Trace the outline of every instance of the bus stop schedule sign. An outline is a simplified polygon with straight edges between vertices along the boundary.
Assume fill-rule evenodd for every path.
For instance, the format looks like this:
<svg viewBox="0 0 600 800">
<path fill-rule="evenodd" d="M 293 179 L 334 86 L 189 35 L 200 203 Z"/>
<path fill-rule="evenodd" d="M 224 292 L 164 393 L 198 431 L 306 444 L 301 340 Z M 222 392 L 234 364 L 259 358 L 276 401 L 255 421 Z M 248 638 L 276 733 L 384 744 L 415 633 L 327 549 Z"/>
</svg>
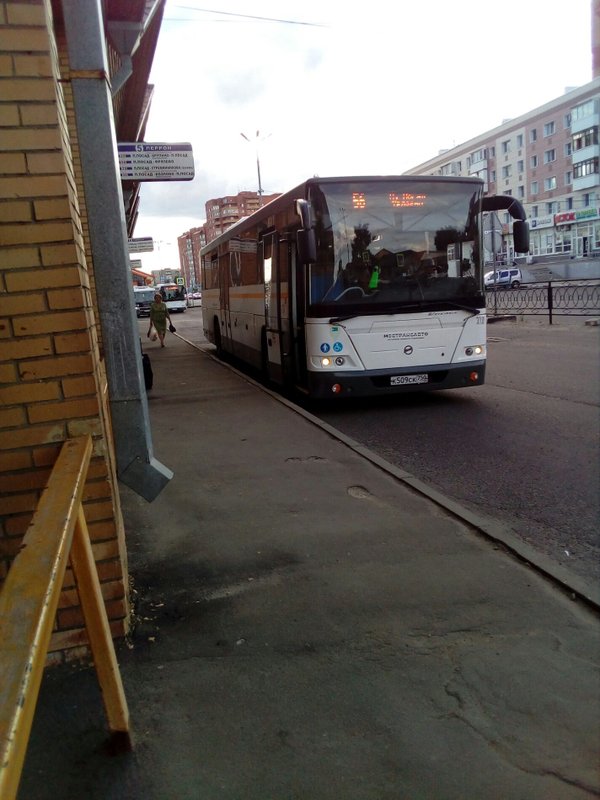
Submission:
<svg viewBox="0 0 600 800">
<path fill-rule="evenodd" d="M 118 150 L 121 181 L 175 181 L 192 180 L 195 174 L 192 147 L 191 143 L 141 143 L 118 143 Z"/>
</svg>

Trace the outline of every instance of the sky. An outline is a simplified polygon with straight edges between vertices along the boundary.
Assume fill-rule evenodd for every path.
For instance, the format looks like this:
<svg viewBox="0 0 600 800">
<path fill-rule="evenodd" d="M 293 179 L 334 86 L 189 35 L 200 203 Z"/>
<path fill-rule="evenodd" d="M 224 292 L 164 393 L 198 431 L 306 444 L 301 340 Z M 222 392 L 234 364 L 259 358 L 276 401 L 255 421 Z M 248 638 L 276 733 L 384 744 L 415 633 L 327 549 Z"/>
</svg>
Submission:
<svg viewBox="0 0 600 800">
<path fill-rule="evenodd" d="M 205 222 L 205 203 L 212 198 L 258 189 L 257 155 L 264 194 L 287 191 L 312 176 L 399 174 L 453 147 L 563 95 L 565 89 L 583 85 L 592 79 L 591 38 L 591 0 L 572 0 L 562 8 L 545 0 L 503 0 L 502 4 L 479 0 L 367 0 L 301 0 L 168 0 L 150 78 L 154 91 L 145 142 L 192 142 L 196 177 L 188 182 L 142 183 L 140 212 L 134 236 L 154 238 L 155 252 L 131 255 L 142 260 L 142 269 L 180 268 L 176 237 Z"/>
</svg>

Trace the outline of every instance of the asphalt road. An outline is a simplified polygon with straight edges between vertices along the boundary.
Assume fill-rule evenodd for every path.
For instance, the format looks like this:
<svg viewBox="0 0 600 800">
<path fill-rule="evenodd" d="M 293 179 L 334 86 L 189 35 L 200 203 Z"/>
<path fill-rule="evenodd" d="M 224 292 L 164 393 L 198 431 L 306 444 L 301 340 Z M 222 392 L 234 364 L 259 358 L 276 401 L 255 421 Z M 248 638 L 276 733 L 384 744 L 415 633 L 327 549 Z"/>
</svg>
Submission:
<svg viewBox="0 0 600 800">
<path fill-rule="evenodd" d="M 414 394 L 381 399 L 355 400 L 338 405 L 312 402 L 305 406 L 319 418 L 466 507 L 509 525 L 517 536 L 554 561 L 592 583 L 600 580 L 600 469 L 599 422 L 600 390 L 599 327 L 586 326 L 583 319 L 560 319 L 557 325 L 534 319 L 527 322 L 502 321 L 488 327 L 488 366 L 485 386 L 470 389 Z M 206 343 L 201 332 L 201 308 L 193 308 L 174 319 L 180 333 L 199 343 Z"/>
<path fill-rule="evenodd" d="M 428 393 L 374 401 L 355 402 L 347 407 L 311 406 L 312 413 L 470 509 L 504 521 L 522 539 L 557 562 L 592 582 L 600 579 L 599 422 L 600 389 L 599 328 L 586 326 L 580 319 L 557 324 L 500 322 L 488 328 L 488 365 L 485 386 L 470 389 Z"/>
</svg>

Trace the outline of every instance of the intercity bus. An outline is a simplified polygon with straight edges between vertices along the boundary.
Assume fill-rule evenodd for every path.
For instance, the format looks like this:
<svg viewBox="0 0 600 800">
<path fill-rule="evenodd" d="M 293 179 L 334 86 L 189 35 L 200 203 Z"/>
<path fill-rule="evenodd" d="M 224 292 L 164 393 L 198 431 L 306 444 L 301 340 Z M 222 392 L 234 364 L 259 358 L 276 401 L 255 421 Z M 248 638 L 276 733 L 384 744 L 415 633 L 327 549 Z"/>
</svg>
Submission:
<svg viewBox="0 0 600 800">
<path fill-rule="evenodd" d="M 460 388 L 484 383 L 486 359 L 486 314 L 483 275 L 483 215 L 503 209 L 511 215 L 515 252 L 528 251 L 528 230 L 522 205 L 510 196 L 485 196 L 481 179 L 425 176 L 372 177 L 311 178 L 232 226 L 201 249 L 204 334 L 220 353 L 227 353 L 262 370 L 266 380 L 317 398 L 377 395 L 407 391 Z"/>
<path fill-rule="evenodd" d="M 187 307 L 186 294 L 186 290 L 184 286 L 173 283 L 163 283 L 155 285 L 155 292 L 159 292 L 162 296 L 165 303 L 170 312 L 185 312 Z"/>
</svg>

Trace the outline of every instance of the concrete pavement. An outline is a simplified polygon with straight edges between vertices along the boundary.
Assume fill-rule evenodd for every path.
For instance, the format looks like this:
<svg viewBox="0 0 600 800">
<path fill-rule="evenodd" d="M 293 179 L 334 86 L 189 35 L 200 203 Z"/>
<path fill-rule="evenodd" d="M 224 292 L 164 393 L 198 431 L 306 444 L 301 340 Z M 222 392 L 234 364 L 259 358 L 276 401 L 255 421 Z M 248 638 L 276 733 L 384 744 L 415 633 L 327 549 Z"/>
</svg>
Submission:
<svg viewBox="0 0 600 800">
<path fill-rule="evenodd" d="M 105 723 L 94 671 L 66 666 L 46 673 L 22 781 L 19 800 L 55 798 L 194 800 L 347 800 L 567 800 L 600 796 L 600 628 L 598 615 L 451 514 L 401 482 L 311 420 L 178 337 L 168 336 L 166 349 L 148 347 L 156 380 L 150 402 L 155 452 L 176 476 L 151 506 L 125 488 L 122 494 L 137 620 L 129 645 L 120 646 L 119 657 L 130 709 L 135 747 L 133 753 L 110 758 L 104 753 Z"/>
</svg>

